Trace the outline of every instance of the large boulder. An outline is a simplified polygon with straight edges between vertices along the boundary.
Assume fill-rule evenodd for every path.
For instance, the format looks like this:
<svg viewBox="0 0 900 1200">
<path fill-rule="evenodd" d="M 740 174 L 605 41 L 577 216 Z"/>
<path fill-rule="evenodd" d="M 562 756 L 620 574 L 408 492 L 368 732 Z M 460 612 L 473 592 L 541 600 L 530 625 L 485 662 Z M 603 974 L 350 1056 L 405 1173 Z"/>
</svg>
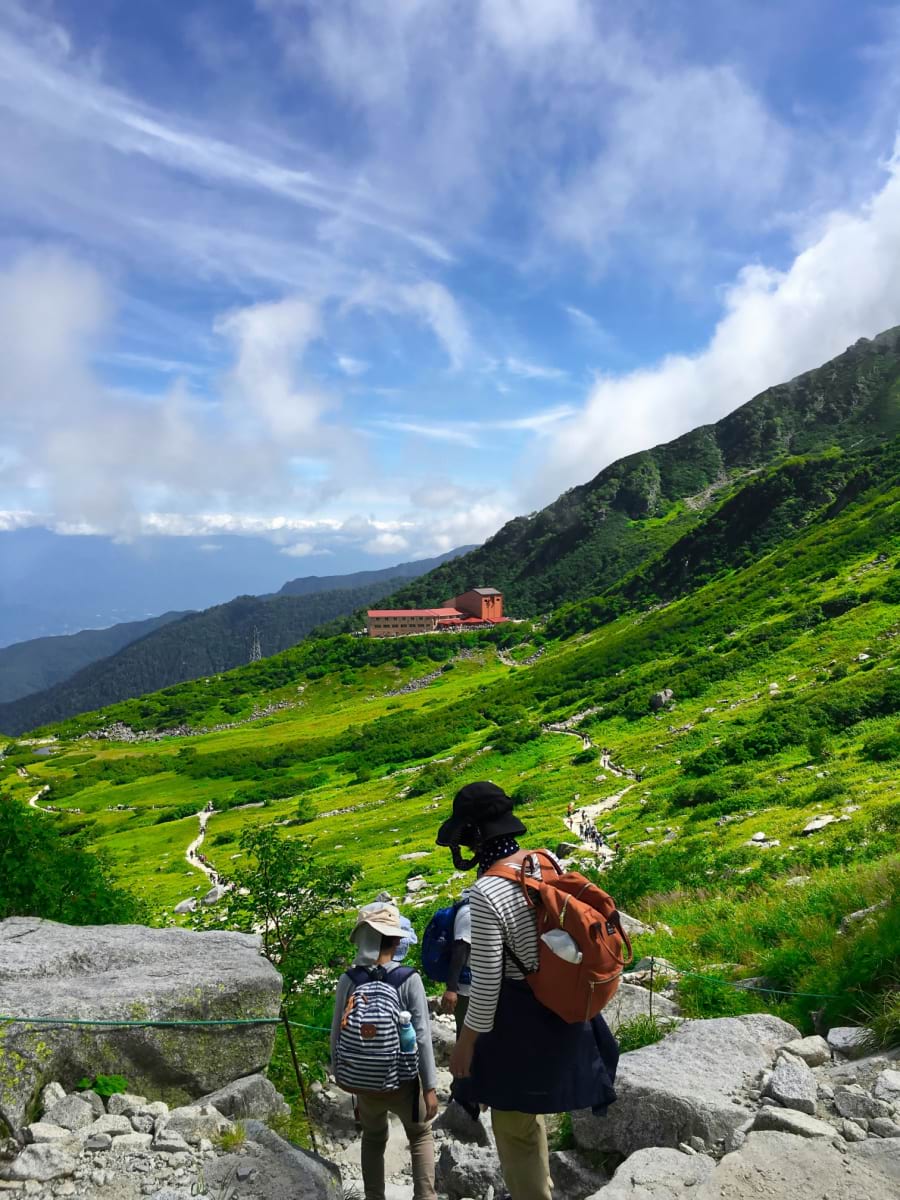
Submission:
<svg viewBox="0 0 900 1200">
<path fill-rule="evenodd" d="M 675 1147 L 696 1137 L 711 1149 L 727 1140 L 735 1129 L 748 1121 L 757 1108 L 747 1094 L 774 1062 L 779 1046 L 799 1036 L 796 1028 L 770 1014 L 750 1014 L 737 1017 L 687 1021 L 663 1040 L 621 1056 L 616 1082 L 617 1100 L 603 1117 L 594 1117 L 588 1109 L 572 1114 L 576 1143 L 583 1148 L 628 1155 L 648 1147 Z"/>
<path fill-rule="evenodd" d="M 436 1186 L 439 1193 L 444 1194 L 451 1200 L 483 1200 L 493 1188 L 493 1195 L 502 1195 L 506 1191 L 497 1153 L 492 1149 L 445 1140 L 441 1147 L 436 1166 Z"/>
<path fill-rule="evenodd" d="M 232 1081 L 216 1091 L 198 1099 L 196 1103 L 200 1106 L 211 1105 L 224 1115 L 234 1120 L 244 1120 L 248 1118 L 263 1120 L 289 1113 L 289 1109 L 282 1096 L 268 1079 L 258 1073 Z"/>
<path fill-rule="evenodd" d="M 628 983 L 621 983 L 613 998 L 603 1010 L 603 1017 L 614 1034 L 620 1026 L 638 1016 L 652 1015 L 662 1022 L 680 1016 L 680 1010 L 677 1004 L 656 993 L 652 993 L 649 989 Z"/>
<path fill-rule="evenodd" d="M 209 1196 L 229 1196 L 236 1200 L 264 1195 L 267 1200 L 341 1200 L 342 1194 L 339 1170 L 333 1163 L 284 1140 L 261 1122 L 249 1120 L 244 1128 L 253 1153 L 220 1156 L 203 1165 L 203 1176 Z"/>
<path fill-rule="evenodd" d="M 867 1159 L 856 1155 L 857 1146 L 839 1148 L 823 1140 L 813 1140 L 776 1132 L 752 1132 L 740 1149 L 724 1157 L 716 1169 L 692 1194 L 692 1200 L 760 1200 L 765 1197 L 799 1200 L 897 1200 L 897 1186 L 888 1174 L 881 1170 L 876 1159 Z"/>
<path fill-rule="evenodd" d="M 594 1194 L 588 1200 L 678 1200 L 696 1196 L 697 1186 L 709 1176 L 716 1165 L 711 1157 L 700 1154 L 689 1155 L 671 1148 L 647 1148 L 634 1153 L 617 1169 L 611 1182 Z"/>
<path fill-rule="evenodd" d="M 0 1013 L 23 1018 L 192 1022 L 217 1019 L 278 1018 L 281 995 L 281 976 L 260 954 L 260 938 L 254 935 L 124 926 L 73 927 L 32 918 L 10 918 L 0 923 Z M 239 1077 L 264 1070 L 272 1053 L 275 1025 L 145 1026 L 74 1026 L 63 1023 L 35 1025 L 14 1021 L 0 1028 L 0 1129 L 21 1130 L 47 1080 L 57 1080 L 70 1090 L 83 1075 L 123 1074 L 134 1089 L 175 1104 L 212 1092 Z"/>
</svg>

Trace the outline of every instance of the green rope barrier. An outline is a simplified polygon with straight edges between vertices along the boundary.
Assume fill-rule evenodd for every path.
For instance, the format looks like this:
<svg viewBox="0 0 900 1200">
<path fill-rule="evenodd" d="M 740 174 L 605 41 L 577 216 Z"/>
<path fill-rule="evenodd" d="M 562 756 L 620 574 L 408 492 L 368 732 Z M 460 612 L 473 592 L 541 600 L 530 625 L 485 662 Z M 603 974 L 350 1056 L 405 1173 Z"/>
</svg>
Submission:
<svg viewBox="0 0 900 1200">
<path fill-rule="evenodd" d="M 736 990 L 748 992 L 756 992 L 765 994 L 816 999 L 842 999 L 839 995 L 833 994 L 800 992 L 772 987 L 747 986 L 741 987 L 739 981 L 728 980 L 704 974 L 676 968 L 680 977 L 694 978 L 732 988 Z M 634 972 L 634 968 L 623 972 L 624 977 Z M 651 962 L 655 962 L 655 959 L 651 958 Z"/>
<path fill-rule="evenodd" d="M 165 1027 L 209 1027 L 232 1026 L 274 1025 L 282 1024 L 281 1018 L 228 1018 L 190 1021 L 177 1020 L 78 1019 L 55 1017 L 27 1017 L 0 1015 L 0 1024 L 9 1023 L 36 1025 L 53 1025 L 142 1028 Z M 330 1033 L 330 1028 L 293 1021 L 288 1021 L 291 1026 L 318 1032 Z"/>
</svg>

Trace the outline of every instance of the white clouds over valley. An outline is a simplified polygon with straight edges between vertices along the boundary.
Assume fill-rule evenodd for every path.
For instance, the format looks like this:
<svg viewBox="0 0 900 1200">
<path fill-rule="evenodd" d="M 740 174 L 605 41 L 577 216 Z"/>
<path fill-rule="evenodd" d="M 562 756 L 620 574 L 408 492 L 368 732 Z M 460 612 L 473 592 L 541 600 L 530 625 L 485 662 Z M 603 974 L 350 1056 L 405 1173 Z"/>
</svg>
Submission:
<svg viewBox="0 0 900 1200">
<path fill-rule="evenodd" d="M 487 537 L 505 520 L 590 477 L 615 458 L 719 417 L 767 386 L 820 363 L 855 339 L 900 322 L 900 168 L 892 158 L 900 70 L 885 11 L 865 0 L 849 26 L 832 0 L 813 37 L 801 0 L 754 11 L 752 39 L 740 5 L 705 0 L 650 9 L 591 0 L 470 0 L 369 5 L 357 0 L 257 0 L 243 7 L 187 1 L 161 19 L 159 7 L 135 5 L 128 23 L 103 6 L 0 0 L 0 132 L 4 146 L 0 258 L 0 531 L 33 523 L 124 536 L 265 532 L 293 559 L 350 546 L 377 557 L 427 555 Z"/>
</svg>

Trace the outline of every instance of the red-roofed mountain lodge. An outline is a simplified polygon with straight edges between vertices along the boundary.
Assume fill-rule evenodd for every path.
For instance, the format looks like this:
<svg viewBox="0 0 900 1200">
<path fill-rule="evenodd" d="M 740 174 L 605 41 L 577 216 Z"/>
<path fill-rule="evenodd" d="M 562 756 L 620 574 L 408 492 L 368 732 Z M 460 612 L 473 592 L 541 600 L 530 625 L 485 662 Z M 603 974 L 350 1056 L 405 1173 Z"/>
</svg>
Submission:
<svg viewBox="0 0 900 1200">
<path fill-rule="evenodd" d="M 474 588 L 431 609 L 369 610 L 367 614 L 367 633 L 371 637 L 407 636 L 414 634 L 450 632 L 462 632 L 467 630 L 488 628 L 504 621 L 502 595 L 497 589 L 488 587 Z"/>
</svg>

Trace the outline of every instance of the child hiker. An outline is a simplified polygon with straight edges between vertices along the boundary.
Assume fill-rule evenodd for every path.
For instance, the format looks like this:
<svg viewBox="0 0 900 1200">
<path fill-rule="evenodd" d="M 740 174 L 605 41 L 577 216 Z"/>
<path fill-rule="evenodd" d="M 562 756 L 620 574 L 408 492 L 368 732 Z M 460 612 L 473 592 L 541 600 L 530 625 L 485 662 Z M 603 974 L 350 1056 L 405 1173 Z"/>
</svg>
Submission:
<svg viewBox="0 0 900 1200">
<path fill-rule="evenodd" d="M 361 910 L 352 937 L 357 949 L 354 965 L 338 980 L 331 1034 L 332 1064 L 337 1085 L 356 1095 L 357 1115 L 362 1128 L 362 1166 L 365 1200 L 385 1200 L 384 1153 L 388 1138 L 388 1113 L 393 1113 L 402 1121 L 410 1146 L 415 1200 L 435 1200 L 434 1151 L 431 1123 L 437 1112 L 436 1075 L 426 995 L 419 973 L 394 959 L 405 933 L 396 906 L 378 902 Z"/>
</svg>

